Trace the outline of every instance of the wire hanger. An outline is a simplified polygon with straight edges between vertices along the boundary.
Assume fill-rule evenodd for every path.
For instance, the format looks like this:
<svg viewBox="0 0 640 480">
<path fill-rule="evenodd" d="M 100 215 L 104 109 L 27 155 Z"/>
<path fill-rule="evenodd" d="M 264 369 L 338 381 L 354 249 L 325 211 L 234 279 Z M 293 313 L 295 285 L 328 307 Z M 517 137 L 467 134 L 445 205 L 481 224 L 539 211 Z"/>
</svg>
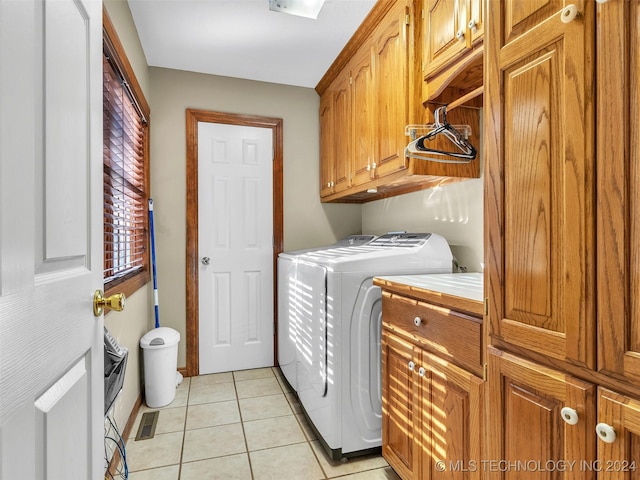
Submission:
<svg viewBox="0 0 640 480">
<path fill-rule="evenodd" d="M 416 132 L 420 127 L 411 125 L 406 128 L 406 132 L 414 139 L 405 149 L 405 155 L 408 157 L 442 163 L 468 163 L 476 158 L 477 152 L 475 148 L 468 140 L 471 130 L 469 126 L 454 126 L 448 123 L 446 116 L 446 105 L 436 109 L 434 113 L 434 124 L 421 127 L 422 129 L 427 128 L 429 132 L 419 138 L 415 138 Z M 446 151 L 428 147 L 425 143 L 439 136 L 445 136 L 457 149 L 453 151 Z"/>
</svg>

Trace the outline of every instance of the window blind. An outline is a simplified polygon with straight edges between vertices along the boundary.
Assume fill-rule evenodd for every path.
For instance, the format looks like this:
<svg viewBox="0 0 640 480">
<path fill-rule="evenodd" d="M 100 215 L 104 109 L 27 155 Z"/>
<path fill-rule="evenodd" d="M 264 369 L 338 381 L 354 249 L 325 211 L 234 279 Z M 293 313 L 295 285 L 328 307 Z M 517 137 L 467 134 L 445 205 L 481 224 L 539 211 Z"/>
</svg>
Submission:
<svg viewBox="0 0 640 480">
<path fill-rule="evenodd" d="M 128 85 L 107 52 L 103 56 L 103 153 L 104 175 L 104 284 L 119 283 L 147 269 L 147 196 L 145 178 L 145 120 L 129 90 Z"/>
</svg>

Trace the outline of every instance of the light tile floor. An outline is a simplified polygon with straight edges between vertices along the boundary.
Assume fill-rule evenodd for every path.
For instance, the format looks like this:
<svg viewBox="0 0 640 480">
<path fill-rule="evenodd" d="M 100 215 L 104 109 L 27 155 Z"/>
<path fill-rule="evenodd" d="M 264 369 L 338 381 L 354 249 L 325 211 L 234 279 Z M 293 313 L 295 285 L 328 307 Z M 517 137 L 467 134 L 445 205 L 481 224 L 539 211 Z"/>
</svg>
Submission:
<svg viewBox="0 0 640 480">
<path fill-rule="evenodd" d="M 332 478 L 355 480 L 400 480 L 381 455 L 354 458 L 344 462 L 333 462 L 328 459 L 301 412 L 295 396 L 291 393 L 278 368 L 263 368 L 186 378 L 178 388 L 173 403 L 161 409 L 151 409 L 142 405 L 126 447 L 130 480 L 271 480 L 318 480 Z M 146 440 L 134 441 L 142 414 L 152 410 L 160 410 L 154 438 Z"/>
</svg>

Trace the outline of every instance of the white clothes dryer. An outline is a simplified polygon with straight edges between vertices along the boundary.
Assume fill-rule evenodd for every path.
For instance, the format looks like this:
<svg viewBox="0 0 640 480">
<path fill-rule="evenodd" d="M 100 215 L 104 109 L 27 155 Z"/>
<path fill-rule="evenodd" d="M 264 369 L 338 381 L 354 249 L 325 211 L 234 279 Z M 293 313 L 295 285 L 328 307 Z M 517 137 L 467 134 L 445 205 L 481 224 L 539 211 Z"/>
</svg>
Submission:
<svg viewBox="0 0 640 480">
<path fill-rule="evenodd" d="M 345 248 L 364 245 L 375 239 L 376 235 L 351 235 L 331 245 L 280 253 L 277 260 L 278 316 L 277 338 L 278 346 L 278 362 L 283 375 L 293 389 L 297 391 L 296 372 L 296 349 L 298 333 L 297 318 L 300 307 L 298 300 L 302 298 L 297 280 L 297 270 L 298 260 L 302 255 L 312 252 L 340 247 Z"/>
<path fill-rule="evenodd" d="M 449 245 L 440 235 L 426 233 L 422 234 L 392 234 L 384 235 L 362 247 L 338 248 L 306 253 L 298 259 L 297 270 L 299 301 L 296 358 L 297 391 L 301 405 L 328 454 L 335 460 L 376 450 L 381 446 L 381 290 L 371 282 L 375 276 L 386 275 L 438 273 L 452 273 L 453 258 Z"/>
</svg>

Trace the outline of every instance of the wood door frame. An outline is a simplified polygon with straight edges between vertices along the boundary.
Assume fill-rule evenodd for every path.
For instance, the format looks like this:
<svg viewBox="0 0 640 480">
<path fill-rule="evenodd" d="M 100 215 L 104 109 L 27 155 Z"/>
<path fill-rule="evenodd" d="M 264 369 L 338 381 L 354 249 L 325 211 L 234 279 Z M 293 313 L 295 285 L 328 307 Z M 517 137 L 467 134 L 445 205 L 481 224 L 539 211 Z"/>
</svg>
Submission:
<svg viewBox="0 0 640 480">
<path fill-rule="evenodd" d="M 273 250 L 274 340 L 274 366 L 277 362 L 277 259 L 283 248 L 283 120 L 278 118 L 238 114 L 192 109 L 186 109 L 186 136 L 187 144 L 186 167 L 186 325 L 186 376 L 194 376 L 199 374 L 199 266 L 198 243 L 198 122 L 216 123 L 251 127 L 270 128 L 273 133 L 273 150 L 274 154 L 272 170 L 273 174 Z"/>
</svg>

